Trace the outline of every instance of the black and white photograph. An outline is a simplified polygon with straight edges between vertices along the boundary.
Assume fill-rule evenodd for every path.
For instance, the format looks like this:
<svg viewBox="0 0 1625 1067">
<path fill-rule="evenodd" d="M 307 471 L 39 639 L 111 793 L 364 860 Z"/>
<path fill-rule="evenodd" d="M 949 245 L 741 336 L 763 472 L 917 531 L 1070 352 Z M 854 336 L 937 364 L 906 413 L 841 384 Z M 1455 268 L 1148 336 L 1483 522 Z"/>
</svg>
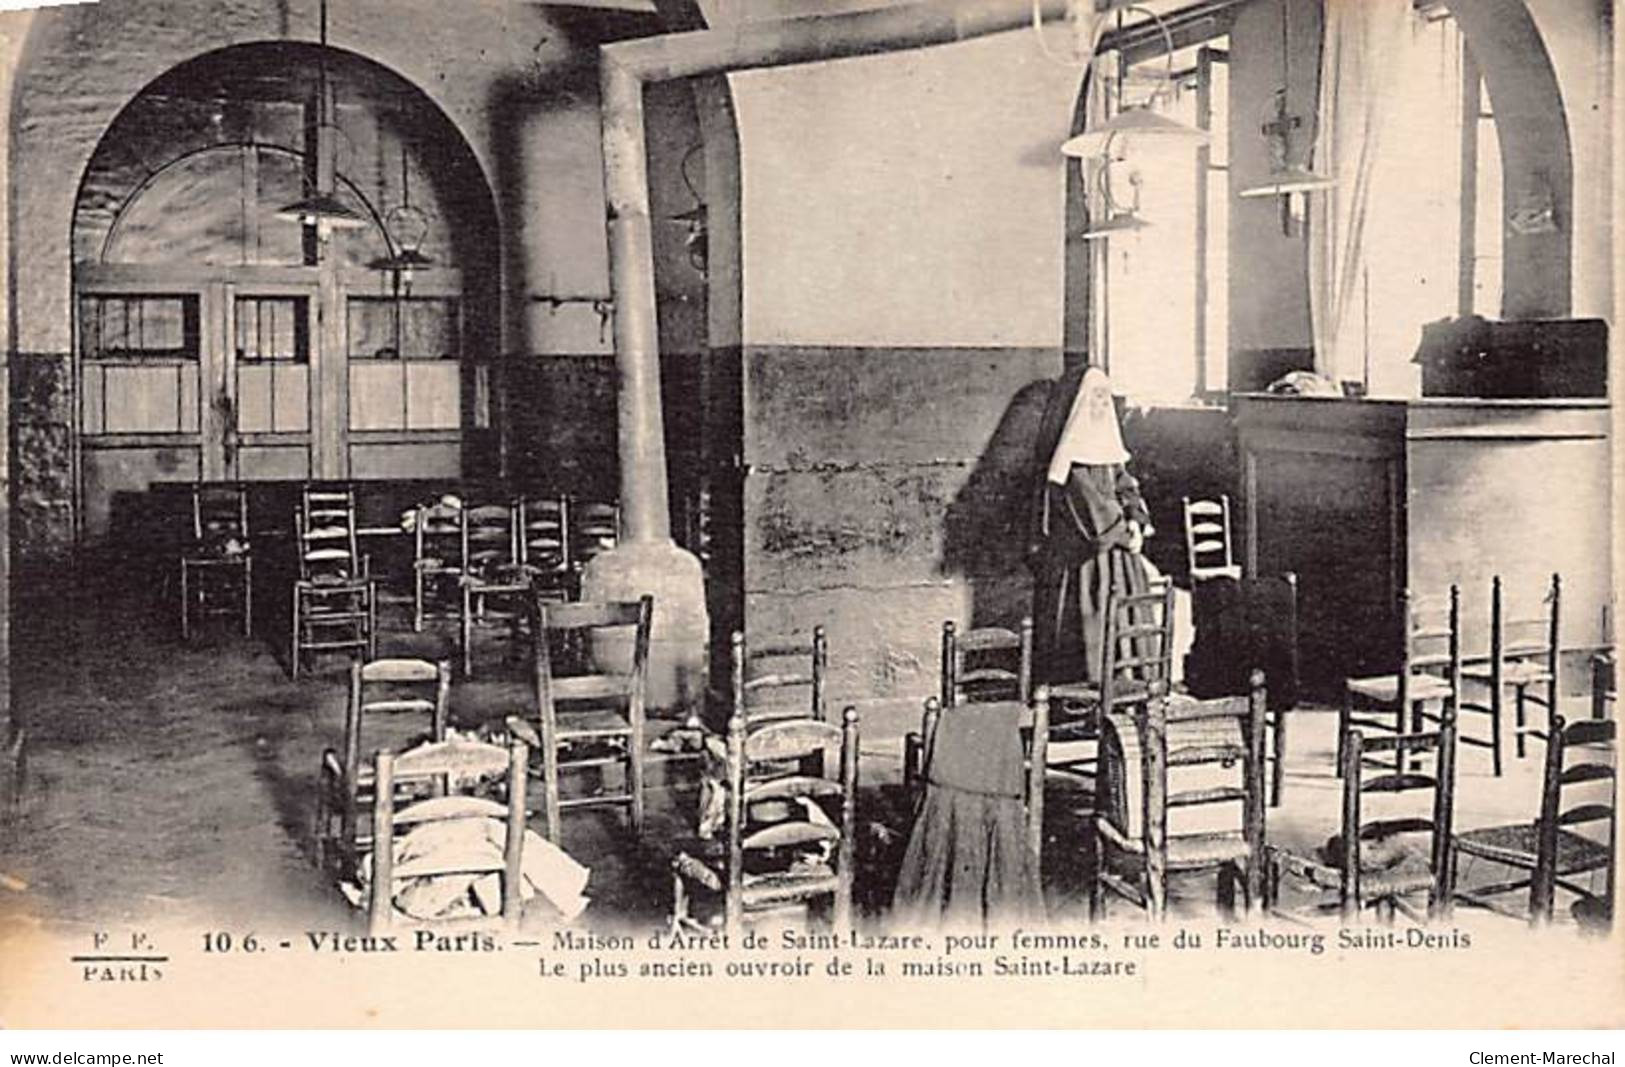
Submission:
<svg viewBox="0 0 1625 1067">
<path fill-rule="evenodd" d="M 0 1027 L 19 1028 L 1604 1028 L 1625 1027 L 1625 941 L 1617 930 L 1616 453 L 1625 100 L 1616 5 L 1606 0 L 102 0 L 0 10 L 0 246 L 5 256 L 0 558 Z"/>
</svg>

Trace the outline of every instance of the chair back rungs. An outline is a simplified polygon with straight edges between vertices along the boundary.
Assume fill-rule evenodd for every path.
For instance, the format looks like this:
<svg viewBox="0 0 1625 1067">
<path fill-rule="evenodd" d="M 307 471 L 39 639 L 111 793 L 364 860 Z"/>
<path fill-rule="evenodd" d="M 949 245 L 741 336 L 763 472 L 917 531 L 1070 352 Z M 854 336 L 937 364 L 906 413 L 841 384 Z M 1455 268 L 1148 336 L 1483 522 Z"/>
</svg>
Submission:
<svg viewBox="0 0 1625 1067">
<path fill-rule="evenodd" d="M 1027 703 L 1032 696 L 1034 620 L 1027 615 L 1014 630 L 1004 627 L 981 627 L 962 630 L 951 620 L 943 623 L 939 699 L 944 707 L 951 707 L 965 699 L 1007 699 Z"/>
</svg>

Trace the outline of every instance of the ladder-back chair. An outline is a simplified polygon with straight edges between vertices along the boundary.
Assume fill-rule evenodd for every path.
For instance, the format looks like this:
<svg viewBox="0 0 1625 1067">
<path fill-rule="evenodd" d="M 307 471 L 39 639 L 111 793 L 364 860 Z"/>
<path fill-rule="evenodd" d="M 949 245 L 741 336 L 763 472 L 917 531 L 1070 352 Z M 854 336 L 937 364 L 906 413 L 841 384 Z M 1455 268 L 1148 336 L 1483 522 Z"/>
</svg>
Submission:
<svg viewBox="0 0 1625 1067">
<path fill-rule="evenodd" d="M 1501 910 L 1492 899 L 1507 892 L 1529 889 L 1527 916 L 1535 923 L 1551 921 L 1559 887 L 1593 904 L 1601 915 L 1611 917 L 1614 899 L 1617 786 L 1616 722 L 1590 719 L 1567 723 L 1560 714 L 1553 719 L 1547 745 L 1538 819 L 1534 821 L 1475 829 L 1457 835 L 1453 841 L 1457 856 L 1480 858 L 1528 872 L 1515 880 L 1457 889 L 1457 900 Z M 1601 893 L 1575 880 L 1579 875 L 1602 873 L 1605 887 Z M 1569 797 L 1591 782 L 1588 798 L 1575 802 Z M 1598 827 L 1588 834 L 1578 828 Z"/>
<path fill-rule="evenodd" d="M 1187 496 L 1182 498 L 1188 568 L 1192 583 L 1212 577 L 1221 576 L 1238 579 L 1242 578 L 1242 568 L 1236 559 L 1233 545 L 1230 500 L 1227 494 L 1216 500 L 1193 500 Z"/>
<path fill-rule="evenodd" d="M 728 719 L 742 714 L 750 725 L 790 718 L 809 718 L 820 721 L 827 720 L 827 685 L 828 651 L 825 627 L 814 626 L 809 642 L 786 639 L 747 643 L 743 633 L 736 631 L 730 637 L 730 692 Z"/>
<path fill-rule="evenodd" d="M 294 583 L 291 622 L 291 674 L 297 679 L 307 654 L 342 651 L 375 659 L 376 588 L 368 575 L 367 561 L 358 548 L 354 493 L 347 489 L 329 489 L 306 486 L 294 519 L 300 575 Z"/>
<path fill-rule="evenodd" d="M 726 738 L 726 831 L 715 847 L 698 855 L 685 851 L 674 859 L 674 928 L 707 929 L 721 923 L 730 936 L 738 936 L 747 921 L 805 911 L 814 901 L 830 900 L 833 930 L 851 929 L 856 827 L 855 812 L 858 769 L 858 716 L 855 708 L 846 708 L 840 725 L 800 718 L 749 726 L 742 715 L 731 718 Z M 789 773 L 769 778 L 757 777 L 754 770 L 767 764 L 797 768 Z M 806 773 L 807 766 L 823 768 L 820 773 Z"/>
<path fill-rule="evenodd" d="M 1454 723 L 1460 701 L 1462 670 L 1459 587 L 1451 584 L 1442 612 L 1436 598 L 1415 598 L 1408 589 L 1400 591 L 1398 616 L 1405 628 L 1399 642 L 1399 668 L 1394 674 L 1346 679 L 1338 726 L 1337 765 L 1340 775 L 1346 764 L 1343 758 L 1347 735 L 1356 729 L 1375 730 L 1398 734 L 1421 732 L 1425 723 L 1439 724 L 1447 713 Z M 1391 718 L 1375 718 L 1358 713 L 1367 708 Z M 1379 751 L 1379 747 L 1368 742 L 1366 752 Z M 1436 702 L 1439 712 L 1429 710 Z"/>
<path fill-rule="evenodd" d="M 529 577 L 533 593 L 556 600 L 569 600 L 575 597 L 574 570 L 570 549 L 570 510 L 568 498 L 561 496 L 527 496 L 520 500 L 517 520 L 519 561 Z"/>
<path fill-rule="evenodd" d="M 414 528 L 414 601 L 413 632 L 421 632 L 429 618 L 452 618 L 452 590 L 456 588 L 465 571 L 467 546 L 464 531 L 464 511 L 461 503 L 443 500 L 430 504 L 421 504 L 416 508 Z"/>
<path fill-rule="evenodd" d="M 253 575 L 247 487 L 237 483 L 224 485 L 194 484 L 191 489 L 189 538 L 180 558 L 180 617 L 183 640 L 190 640 L 194 616 L 217 615 L 240 616 L 243 635 L 252 634 Z"/>
<path fill-rule="evenodd" d="M 1109 783 L 1091 819 L 1087 863 L 1090 917 L 1102 919 L 1108 894 L 1131 901 L 1155 922 L 1166 915 L 1169 877 L 1176 873 L 1217 871 L 1221 902 L 1232 902 L 1238 890 L 1248 912 L 1260 903 L 1265 839 L 1265 745 L 1267 697 L 1263 672 L 1253 671 L 1249 695 L 1201 700 L 1168 696 L 1162 682 L 1154 683 L 1150 698 L 1131 713 L 1108 716 L 1117 783 Z M 1234 806 L 1236 811 L 1213 828 L 1170 830 L 1170 818 L 1193 819 L 1201 809 Z M 1138 776 L 1138 804 L 1134 804 L 1129 776 Z"/>
<path fill-rule="evenodd" d="M 555 603 L 537 596 L 533 602 L 532 638 L 536 711 L 530 719 L 511 717 L 507 722 L 516 735 L 540 750 L 547 838 L 558 843 L 563 810 L 592 806 L 628 806 L 633 833 L 641 834 L 644 822 L 645 702 L 653 597 L 645 595 L 639 601 Z M 587 768 L 599 770 L 618 765 L 624 774 L 624 789 L 587 795 L 562 796 L 560 782 L 565 772 Z M 567 675 L 555 666 L 554 651 L 557 646 L 577 650 L 585 659 L 584 670 Z M 599 657 L 624 645 L 624 663 L 610 668 L 597 662 Z"/>
<path fill-rule="evenodd" d="M 1391 921 L 1397 912 L 1417 921 L 1449 913 L 1454 883 L 1452 840 L 1456 758 L 1455 711 L 1448 705 L 1436 729 L 1368 738 L 1358 729 L 1346 735 L 1342 756 L 1342 820 L 1334 856 L 1315 859 L 1271 849 L 1267 881 L 1270 900 L 1278 901 L 1283 875 L 1291 875 L 1318 889 L 1337 891 L 1337 906 L 1345 921 L 1357 921 L 1367 908 L 1375 908 L 1381 918 Z M 1391 843 L 1426 834 L 1428 841 L 1426 858 Z M 1421 791 L 1432 798 L 1428 808 L 1402 806 L 1407 796 Z M 1427 894 L 1426 916 L 1406 903 L 1408 896 Z M 1381 842 L 1390 844 L 1384 856 Z M 1421 762 L 1431 755 L 1431 765 Z"/>
<path fill-rule="evenodd" d="M 1514 742 L 1517 758 L 1526 756 L 1526 736 L 1546 737 L 1549 719 L 1556 714 L 1559 685 L 1559 640 L 1561 577 L 1554 572 L 1545 591 L 1540 612 L 1508 618 L 1500 574 L 1492 578 L 1490 650 L 1488 659 L 1475 659 L 1462 665 L 1462 678 L 1488 688 L 1488 704 L 1463 701 L 1462 710 L 1487 716 L 1490 725 L 1486 738 L 1462 733 L 1460 743 L 1491 749 L 1493 772 L 1498 778 L 1503 770 L 1502 741 L 1507 692 L 1511 691 L 1514 714 Z M 1528 706 L 1531 702 L 1545 711 L 1538 726 L 1528 723 Z"/>
<path fill-rule="evenodd" d="M 1098 740 L 1101 721 L 1105 714 L 1145 704 L 1156 685 L 1166 692 L 1171 686 L 1175 618 L 1173 584 L 1165 578 L 1150 582 L 1145 592 L 1133 593 L 1114 590 L 1108 599 L 1097 683 L 1054 683 L 1048 688 L 1055 706 L 1050 719 L 1050 771 L 1065 776 L 1093 781 L 1097 759 L 1081 747 Z"/>
<path fill-rule="evenodd" d="M 516 928 L 522 918 L 527 748 L 521 740 L 512 739 L 507 749 L 486 743 L 459 738 L 431 743 L 398 755 L 381 750 L 375 760 L 374 779 L 379 797 L 393 797 L 401 785 L 429 784 L 439 795 L 410 804 L 397 811 L 394 803 L 376 803 L 373 808 L 373 859 L 368 904 L 369 931 L 376 935 L 396 925 L 402 917 L 396 898 L 399 884 L 423 878 L 500 876 L 500 919 L 505 928 Z M 417 859 L 396 860 L 397 833 L 425 825 L 475 821 L 481 834 L 489 820 L 499 820 L 504 828 L 502 853 L 487 857 L 465 850 L 431 852 Z M 496 778 L 495 793 L 506 796 L 504 804 L 481 796 L 458 795 L 459 784 Z"/>
<path fill-rule="evenodd" d="M 615 547 L 619 542 L 619 528 L 620 510 L 618 504 L 608 502 L 571 499 L 568 516 L 570 537 L 569 561 L 578 581 L 581 570 L 596 556 Z"/>
<path fill-rule="evenodd" d="M 510 637 L 510 648 L 517 648 L 520 626 L 529 609 L 529 599 L 533 592 L 530 576 L 521 564 L 520 541 L 522 526 L 522 510 L 518 504 L 505 505 L 487 504 L 465 509 L 462 524 L 465 569 L 461 579 L 460 629 L 463 674 L 466 679 L 474 674 L 474 644 L 477 625 L 494 621 L 507 625 Z"/>
<path fill-rule="evenodd" d="M 941 642 L 939 708 L 950 708 L 964 701 L 1014 700 L 1026 705 L 1031 699 L 1033 664 L 1033 620 L 1030 616 L 1022 618 L 1017 630 L 1001 627 L 981 627 L 960 631 L 953 621 L 944 621 Z M 909 732 L 905 737 L 903 772 L 906 785 L 914 786 L 920 781 L 925 739 L 923 732 Z"/>
<path fill-rule="evenodd" d="M 450 665 L 417 659 L 394 658 L 351 663 L 342 750 L 326 749 L 322 758 L 317 802 L 316 847 L 318 866 L 325 869 L 335 853 L 344 858 L 344 876 L 354 876 L 360 855 L 371 847 L 370 826 L 362 823 L 368 805 L 374 801 L 371 767 L 363 762 L 363 734 L 378 717 L 414 717 L 432 742 L 444 740 L 447 734 L 450 684 Z"/>
</svg>

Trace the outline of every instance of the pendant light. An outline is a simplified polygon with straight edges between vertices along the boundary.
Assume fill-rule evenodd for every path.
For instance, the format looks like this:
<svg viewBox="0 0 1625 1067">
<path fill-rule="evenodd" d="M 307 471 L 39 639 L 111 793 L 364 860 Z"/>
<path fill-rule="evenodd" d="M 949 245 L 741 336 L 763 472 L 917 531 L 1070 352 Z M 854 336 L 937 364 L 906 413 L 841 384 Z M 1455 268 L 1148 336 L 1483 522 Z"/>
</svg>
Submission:
<svg viewBox="0 0 1625 1067">
<path fill-rule="evenodd" d="M 330 230 L 362 228 L 368 224 L 368 220 L 340 200 L 330 188 L 320 188 L 321 179 L 323 144 L 330 143 L 333 135 L 343 135 L 336 124 L 330 121 L 328 113 L 327 46 L 327 1 L 320 0 L 320 49 L 318 55 L 318 83 L 315 149 L 317 156 L 317 187 L 299 200 L 281 207 L 276 213 L 279 218 L 317 228 L 319 238 L 325 238 Z"/>
<path fill-rule="evenodd" d="M 1085 240 L 1096 241 L 1133 234 L 1148 228 L 1152 225 L 1139 215 L 1141 177 L 1138 171 L 1130 171 L 1127 179 L 1133 192 L 1130 204 L 1126 207 L 1119 204 L 1112 195 L 1111 169 L 1114 164 L 1123 162 L 1109 157 L 1102 161 L 1100 172 L 1100 186 L 1104 207 L 1104 219 L 1091 225 L 1082 235 Z"/>
<path fill-rule="evenodd" d="M 1113 140 L 1125 137 L 1149 137 L 1172 143 L 1187 143 L 1194 147 L 1209 142 L 1210 132 L 1163 115 L 1154 110 L 1156 103 L 1174 92 L 1176 83 L 1173 73 L 1174 43 L 1171 32 L 1162 18 L 1147 8 L 1131 5 L 1122 10 L 1141 13 L 1153 22 L 1163 37 L 1165 50 L 1165 71 L 1157 88 L 1144 100 L 1135 104 L 1122 103 L 1114 116 L 1101 125 L 1085 131 L 1064 142 L 1060 148 L 1064 156 L 1081 159 L 1096 158 L 1108 152 Z M 1119 53 L 1119 97 L 1121 101 L 1122 59 Z"/>
<path fill-rule="evenodd" d="M 428 215 L 411 203 L 407 149 L 404 140 L 401 145 L 401 176 L 402 202 L 383 217 L 385 237 L 393 251 L 389 256 L 372 262 L 371 267 L 389 272 L 394 276 L 399 290 L 402 286 L 409 297 L 415 271 L 432 266 L 435 261 L 420 251 L 429 229 Z M 401 129 L 408 128 L 403 122 Z"/>
<path fill-rule="evenodd" d="M 1304 125 L 1304 119 L 1291 112 L 1289 107 L 1291 48 L 1289 14 L 1291 0 L 1281 0 L 1282 47 L 1282 84 L 1275 94 L 1275 115 L 1260 128 L 1269 145 L 1272 163 L 1269 174 L 1263 181 L 1243 189 L 1238 195 L 1244 198 L 1259 198 L 1304 193 L 1332 188 L 1337 184 L 1336 180 L 1318 173 L 1293 157 L 1293 133 Z"/>
</svg>

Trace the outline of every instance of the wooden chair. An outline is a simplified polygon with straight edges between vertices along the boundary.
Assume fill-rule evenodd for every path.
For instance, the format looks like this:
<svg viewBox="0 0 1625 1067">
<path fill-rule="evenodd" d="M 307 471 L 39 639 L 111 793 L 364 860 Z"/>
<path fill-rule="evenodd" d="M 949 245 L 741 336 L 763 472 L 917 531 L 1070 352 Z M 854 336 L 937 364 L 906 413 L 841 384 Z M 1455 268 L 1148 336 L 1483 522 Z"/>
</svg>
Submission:
<svg viewBox="0 0 1625 1067">
<path fill-rule="evenodd" d="M 831 899 L 834 930 L 851 930 L 856 828 L 855 813 L 858 767 L 858 716 L 855 708 L 847 708 L 840 726 L 799 717 L 752 727 L 737 714 L 730 720 L 726 741 L 726 833 L 714 848 L 681 853 L 673 860 L 674 928 L 705 930 L 720 922 L 731 937 L 738 936 L 747 921 L 801 911 L 817 900 Z M 766 765 L 790 766 L 799 769 L 770 779 L 755 777 L 753 769 Z M 787 809 L 803 816 L 758 822 L 759 812 Z M 799 767 L 839 768 L 834 773 L 806 774 Z"/>
<path fill-rule="evenodd" d="M 1217 501 L 1182 498 L 1188 566 L 1192 583 L 1211 577 L 1222 576 L 1238 579 L 1242 577 L 1242 566 L 1236 561 L 1232 538 L 1230 502 L 1228 495 L 1222 495 Z"/>
<path fill-rule="evenodd" d="M 481 505 L 464 509 L 461 527 L 465 566 L 460 580 L 461 592 L 460 629 L 463 677 L 473 677 L 475 628 L 477 624 L 496 620 L 507 625 L 513 647 L 517 647 L 521 621 L 529 611 L 529 599 L 533 591 L 530 575 L 521 562 L 520 545 L 522 514 L 519 504 L 507 505 Z"/>
<path fill-rule="evenodd" d="M 457 587 L 466 568 L 466 542 L 462 504 L 441 501 L 431 504 L 420 504 L 416 510 L 414 529 L 414 601 L 413 630 L 421 633 L 428 618 L 449 618 L 454 616 L 446 604 L 452 601 L 448 591 Z M 443 605 L 437 611 L 430 602 L 437 600 Z"/>
<path fill-rule="evenodd" d="M 730 692 L 728 719 L 742 714 L 750 726 L 790 718 L 809 718 L 819 721 L 827 720 L 827 681 L 828 655 L 826 631 L 823 626 L 814 626 L 810 642 L 766 641 L 756 645 L 748 645 L 742 632 L 735 631 L 730 638 Z"/>
<path fill-rule="evenodd" d="M 563 810 L 592 806 L 628 806 L 633 833 L 640 835 L 644 824 L 645 697 L 653 598 L 645 595 L 640 601 L 555 603 L 538 596 L 533 601 L 532 637 L 536 710 L 534 721 L 510 716 L 508 723 L 515 734 L 540 751 L 544 784 L 544 805 L 547 839 L 558 843 Z M 554 672 L 553 644 L 581 649 L 587 657 L 603 654 L 618 628 L 633 628 L 626 667 L 614 671 L 593 663 L 589 672 L 566 675 Z M 617 765 L 624 769 L 626 787 L 620 791 L 569 797 L 561 797 L 560 780 L 566 770 Z"/>
<path fill-rule="evenodd" d="M 1337 766 L 1339 774 L 1346 765 L 1343 759 L 1347 736 L 1355 729 L 1377 730 L 1398 734 L 1421 731 L 1424 722 L 1439 723 L 1447 711 L 1454 722 L 1461 692 L 1460 601 L 1459 586 L 1450 586 L 1442 624 L 1432 600 L 1416 600 L 1408 589 L 1400 592 L 1398 618 L 1406 621 L 1406 632 L 1399 641 L 1399 668 L 1395 674 L 1347 679 L 1338 724 Z M 1362 717 L 1356 713 L 1364 706 L 1389 713 L 1392 719 Z M 1442 710 L 1434 714 L 1427 709 L 1436 701 Z M 1368 743 L 1367 752 L 1378 750 Z"/>
<path fill-rule="evenodd" d="M 362 735 L 368 720 L 381 716 L 419 715 L 425 718 L 430 740 L 443 741 L 447 733 L 450 681 L 450 665 L 417 659 L 383 659 L 351 664 L 342 753 L 327 749 L 322 758 L 317 801 L 316 848 L 318 867 L 326 869 L 335 851 L 344 857 L 343 876 L 354 877 L 361 854 L 371 847 L 371 838 L 362 834 L 361 821 L 367 807 L 374 801 L 372 769 L 363 763 Z"/>
<path fill-rule="evenodd" d="M 1031 697 L 1033 661 L 1033 621 L 1029 615 L 1023 618 L 1017 631 L 1002 627 L 973 628 L 960 633 L 952 620 L 943 623 L 939 707 L 953 707 L 962 701 L 1015 700 L 1027 705 Z M 910 732 L 905 737 L 903 772 L 905 783 L 912 788 L 922 780 L 924 737 L 923 732 Z"/>
<path fill-rule="evenodd" d="M 1498 778 L 1503 770 L 1502 739 L 1507 690 L 1511 689 L 1515 714 L 1514 741 L 1517 758 L 1525 757 L 1527 735 L 1545 738 L 1550 717 L 1556 714 L 1559 689 L 1559 634 L 1561 578 L 1554 572 L 1543 598 L 1543 611 L 1532 617 L 1507 618 L 1504 606 L 1502 578 L 1493 576 L 1491 594 L 1491 645 L 1488 659 L 1475 659 L 1462 665 L 1462 678 L 1488 688 L 1488 705 L 1463 701 L 1461 710 L 1488 716 L 1489 736 L 1480 738 L 1462 733 L 1460 743 L 1491 749 L 1493 772 Z M 1542 723 L 1532 727 L 1527 720 L 1527 705 L 1531 702 L 1545 709 Z"/>
<path fill-rule="evenodd" d="M 291 673 L 297 679 L 306 654 L 343 650 L 370 659 L 375 658 L 376 596 L 365 558 L 358 551 L 354 494 L 349 490 L 330 490 L 306 486 L 294 519 L 300 575 L 293 586 Z"/>
<path fill-rule="evenodd" d="M 1130 900 L 1156 922 L 1165 917 L 1170 874 L 1216 870 L 1221 900 L 1233 900 L 1237 888 L 1249 912 L 1261 902 L 1265 836 L 1264 737 L 1268 702 L 1262 672 L 1254 671 L 1249 695 L 1200 701 L 1190 698 L 1170 698 L 1161 682 L 1154 683 L 1150 698 L 1131 715 L 1110 715 L 1108 728 L 1122 744 L 1122 775 L 1140 775 L 1139 824 L 1130 819 L 1126 795 L 1122 811 L 1113 802 L 1102 800 L 1093 816 L 1087 863 L 1091 918 L 1104 918 L 1107 893 Z M 1174 833 L 1169 830 L 1170 813 L 1217 805 L 1240 805 L 1233 827 Z M 1220 777 L 1230 768 L 1236 767 L 1235 783 L 1175 789 L 1174 776 L 1200 775 L 1214 769 Z"/>
<path fill-rule="evenodd" d="M 416 782 L 433 784 L 441 795 L 418 801 L 397 811 L 393 803 L 376 803 L 373 808 L 373 865 L 368 902 L 369 931 L 375 935 L 391 929 L 401 918 L 395 902 L 396 884 L 416 878 L 497 874 L 501 877 L 501 922 L 510 929 L 517 927 L 521 919 L 527 752 L 524 742 L 514 738 L 507 749 L 462 738 L 432 743 L 398 755 L 381 750 L 375 760 L 374 778 L 378 797 L 393 797 L 400 786 Z M 506 828 L 501 859 L 487 861 L 465 856 L 448 859 L 444 853 L 397 864 L 394 857 L 397 831 L 429 823 L 500 819 Z M 457 783 L 499 776 L 498 791 L 506 793 L 506 804 L 478 796 L 456 795 Z"/>
<path fill-rule="evenodd" d="M 1051 698 L 1060 710 L 1052 709 L 1050 721 L 1051 773 L 1094 781 L 1096 756 L 1060 755 L 1052 746 L 1097 741 L 1104 714 L 1145 704 L 1154 685 L 1166 692 L 1171 686 L 1174 628 L 1173 585 L 1168 579 L 1153 581 L 1144 593 L 1127 593 L 1114 590 L 1108 600 L 1098 684 L 1064 683 L 1049 686 Z"/>
<path fill-rule="evenodd" d="M 1428 893 L 1427 916 L 1448 914 L 1454 885 L 1452 838 L 1456 757 L 1455 709 L 1448 704 L 1437 729 L 1372 738 L 1355 729 L 1346 736 L 1342 754 L 1342 819 L 1333 862 L 1271 849 L 1266 892 L 1272 902 L 1278 901 L 1282 877 L 1288 873 L 1318 889 L 1337 891 L 1337 906 L 1345 921 L 1358 920 L 1369 907 L 1389 921 L 1399 912 L 1418 922 L 1425 917 L 1406 903 L 1407 895 Z M 1427 863 L 1410 863 L 1401 851 L 1388 869 L 1365 869 L 1377 842 L 1415 834 L 1428 834 Z M 1424 792 L 1431 796 L 1430 808 L 1388 812 L 1369 819 L 1362 809 L 1366 801 L 1396 808 L 1407 793 Z M 1391 753 L 1394 767 L 1382 766 L 1373 774 L 1374 754 Z M 1432 767 L 1424 767 L 1416 760 L 1432 753 Z"/>
<path fill-rule="evenodd" d="M 1026 824 L 1029 846 L 1034 856 L 1041 860 L 1044 842 L 1045 779 L 1048 766 L 1049 722 L 1051 699 L 1047 686 L 1041 686 L 1021 703 L 1028 709 L 1028 718 L 1022 728 L 1027 757 L 1027 776 L 1025 784 Z M 945 713 L 952 714 L 952 707 L 944 709 L 938 697 L 932 696 L 924 702 L 921 726 L 918 736 L 919 762 L 910 780 L 905 764 L 905 778 L 914 788 L 922 787 L 929 779 L 931 758 L 941 717 Z"/>
<path fill-rule="evenodd" d="M 180 614 L 183 640 L 190 640 L 194 615 L 240 615 L 243 635 L 252 634 L 252 559 L 247 490 L 242 484 L 216 485 L 194 484 L 191 491 L 191 515 L 190 538 L 180 557 Z M 213 603 L 219 593 L 230 593 L 226 603 Z"/>
<path fill-rule="evenodd" d="M 1612 917 L 1615 883 L 1616 797 L 1616 723 L 1610 720 L 1581 720 L 1570 724 L 1560 715 L 1553 719 L 1547 745 L 1538 819 L 1534 821 L 1475 829 L 1455 836 L 1453 843 L 1458 862 L 1461 855 L 1484 859 L 1528 872 L 1526 877 L 1456 891 L 1456 899 L 1500 911 L 1493 898 L 1509 892 L 1529 889 L 1528 916 L 1533 923 L 1549 922 L 1553 916 L 1556 892 L 1559 887 L 1597 905 L 1601 914 Z M 1606 782 L 1606 788 L 1596 789 L 1607 802 L 1590 801 L 1571 804 L 1564 799 L 1566 790 L 1590 782 Z M 1606 889 L 1600 894 L 1574 880 L 1577 876 L 1603 871 Z M 1605 823 L 1602 834 L 1583 834 L 1572 828 Z"/>
<path fill-rule="evenodd" d="M 575 571 L 570 550 L 570 512 L 568 498 L 561 496 L 553 497 L 531 496 L 520 499 L 517 518 L 519 562 L 528 575 L 533 592 L 560 601 L 576 598 Z"/>
<path fill-rule="evenodd" d="M 1298 581 L 1295 572 L 1243 578 L 1220 577 L 1207 579 L 1193 590 L 1192 603 L 1196 639 L 1185 661 L 1184 685 L 1193 696 L 1206 698 L 1247 693 L 1250 673 L 1255 669 L 1264 669 L 1270 704 L 1268 711 L 1271 808 L 1282 804 L 1289 718 L 1298 701 L 1300 670 L 1298 643 Z"/>
<path fill-rule="evenodd" d="M 571 500 L 568 513 L 569 545 L 569 563 L 579 582 L 579 573 L 597 555 L 616 546 L 619 540 L 619 504 L 597 501 Z"/>
</svg>

